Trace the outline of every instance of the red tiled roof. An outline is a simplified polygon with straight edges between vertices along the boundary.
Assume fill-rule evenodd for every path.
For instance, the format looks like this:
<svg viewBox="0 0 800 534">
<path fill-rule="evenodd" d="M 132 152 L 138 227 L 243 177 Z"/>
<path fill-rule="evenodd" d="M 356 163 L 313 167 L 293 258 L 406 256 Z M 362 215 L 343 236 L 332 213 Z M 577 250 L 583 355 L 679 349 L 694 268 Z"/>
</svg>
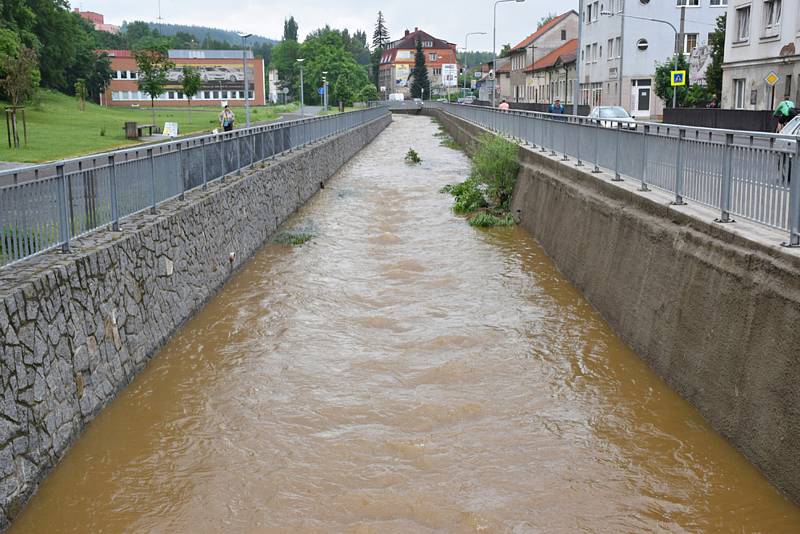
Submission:
<svg viewBox="0 0 800 534">
<path fill-rule="evenodd" d="M 497 58 L 497 74 L 503 74 L 510 73 L 511 62 L 509 57 L 505 57 L 503 58 Z"/>
<path fill-rule="evenodd" d="M 546 23 L 534 33 L 530 35 L 510 50 L 515 51 L 526 47 L 541 36 L 570 15 L 574 13 L 577 17 L 577 12 L 573 10 L 570 10 L 552 19 Z"/>
<path fill-rule="evenodd" d="M 397 48 L 402 49 L 412 49 L 416 47 L 417 40 L 426 41 L 431 41 L 433 45 L 431 48 L 440 49 L 455 48 L 455 44 L 449 42 L 441 39 L 436 38 L 427 33 L 422 30 L 415 28 L 415 31 L 409 32 L 399 39 L 391 42 L 388 48 L 391 49 Z"/>
<path fill-rule="evenodd" d="M 525 68 L 525 72 L 532 72 L 551 67 L 556 64 L 560 59 L 562 63 L 568 63 L 576 60 L 577 57 L 578 39 L 572 39 L 560 47 L 544 56 L 540 59 L 536 60 L 534 64 Z"/>
</svg>

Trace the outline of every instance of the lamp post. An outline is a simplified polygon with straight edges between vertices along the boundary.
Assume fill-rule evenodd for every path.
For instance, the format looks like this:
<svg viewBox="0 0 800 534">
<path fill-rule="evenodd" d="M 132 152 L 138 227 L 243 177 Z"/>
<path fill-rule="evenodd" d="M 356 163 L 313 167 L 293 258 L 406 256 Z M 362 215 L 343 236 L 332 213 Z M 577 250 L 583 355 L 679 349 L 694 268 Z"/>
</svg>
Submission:
<svg viewBox="0 0 800 534">
<path fill-rule="evenodd" d="M 486 35 L 486 32 L 470 32 L 465 35 L 464 60 L 464 79 L 462 97 L 466 97 L 467 79 L 467 69 L 468 55 L 467 57 L 468 51 L 467 43 L 469 35 Z"/>
<path fill-rule="evenodd" d="M 300 65 L 300 97 L 301 109 L 300 111 L 301 117 L 304 117 L 304 104 L 303 71 L 303 64 L 304 58 L 299 58 L 296 60 Z"/>
<path fill-rule="evenodd" d="M 252 34 L 240 34 L 242 41 L 243 66 L 244 78 L 244 99 L 246 119 L 246 127 L 250 128 L 250 121 L 249 92 L 247 62 L 247 54 L 246 39 L 252 36 Z"/>
<path fill-rule="evenodd" d="M 327 77 L 328 71 L 322 71 L 323 89 L 324 90 L 323 97 L 323 106 L 325 111 L 328 111 L 328 84 Z"/>
<path fill-rule="evenodd" d="M 491 103 L 493 108 L 495 104 L 497 80 L 496 53 L 496 10 L 498 4 L 506 2 L 516 2 L 520 3 L 526 0 L 497 0 L 494 4 L 493 21 L 493 78 Z"/>
<path fill-rule="evenodd" d="M 623 14 L 625 13 L 619 13 L 615 14 L 608 11 L 602 11 L 600 15 L 607 16 L 618 16 L 628 18 L 665 24 L 669 26 L 673 31 L 675 35 L 675 69 L 679 68 L 678 67 L 681 43 L 682 39 L 679 38 L 679 31 L 672 23 L 666 20 Z M 677 88 L 673 88 L 673 108 L 676 108 L 676 102 Z M 619 74 L 620 85 L 622 82 L 622 71 Z M 685 6 L 681 7 L 682 11 L 682 17 L 685 12 Z"/>
</svg>

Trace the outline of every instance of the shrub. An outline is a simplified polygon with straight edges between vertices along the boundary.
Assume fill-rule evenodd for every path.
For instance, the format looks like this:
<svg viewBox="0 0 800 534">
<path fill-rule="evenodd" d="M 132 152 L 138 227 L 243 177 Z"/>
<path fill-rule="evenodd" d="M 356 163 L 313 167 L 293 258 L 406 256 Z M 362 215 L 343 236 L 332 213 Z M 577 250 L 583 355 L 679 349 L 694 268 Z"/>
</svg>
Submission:
<svg viewBox="0 0 800 534">
<path fill-rule="evenodd" d="M 469 225 L 476 227 L 506 227 L 515 225 L 516 223 L 513 217 L 510 213 L 506 213 L 504 217 L 498 217 L 490 213 L 484 212 L 480 212 L 469 220 Z"/>
<path fill-rule="evenodd" d="M 441 191 L 446 193 L 450 193 L 455 199 L 455 203 L 453 207 L 453 212 L 461 214 L 470 213 L 487 206 L 487 203 L 479 184 L 471 178 L 461 183 L 445 186 Z"/>
<path fill-rule="evenodd" d="M 486 186 L 486 193 L 491 201 L 496 204 L 502 209 L 507 210 L 516 181 L 519 168 L 517 160 L 517 146 L 506 139 L 490 134 L 484 134 L 479 139 L 478 148 L 473 157 L 473 163 L 472 178 L 478 182 Z"/>
<path fill-rule="evenodd" d="M 410 148 L 406 154 L 405 159 L 406 163 L 411 164 L 418 164 L 422 161 L 418 153 L 414 149 Z"/>
</svg>

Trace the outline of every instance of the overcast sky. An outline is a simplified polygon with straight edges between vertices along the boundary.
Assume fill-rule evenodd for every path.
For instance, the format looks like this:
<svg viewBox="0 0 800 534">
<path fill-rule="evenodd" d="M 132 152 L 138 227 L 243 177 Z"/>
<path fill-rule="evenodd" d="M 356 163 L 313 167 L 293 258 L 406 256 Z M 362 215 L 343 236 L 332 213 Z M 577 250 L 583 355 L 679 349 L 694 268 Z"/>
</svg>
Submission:
<svg viewBox="0 0 800 534">
<path fill-rule="evenodd" d="M 485 31 L 487 36 L 469 36 L 469 49 L 492 50 L 492 14 L 494 2 L 490 0 L 407 0 L 386 2 L 355 0 L 298 0 L 294 1 L 258 0 L 161 0 L 161 17 L 168 23 L 210 26 L 230 30 L 249 32 L 277 39 L 281 37 L 284 19 L 292 15 L 298 22 L 301 36 L 327 24 L 336 28 L 361 29 L 366 31 L 371 39 L 377 12 L 382 10 L 393 40 L 402 35 L 404 29 L 418 27 L 437 37 L 456 43 L 461 49 L 466 32 Z M 549 11 L 560 13 L 569 9 L 577 9 L 577 0 L 527 0 L 523 3 L 509 2 L 497 6 L 497 48 L 508 41 L 513 45 L 535 30 L 537 20 Z M 139 0 L 135 2 L 116 0 L 71 0 L 72 6 L 104 14 L 107 23 L 120 24 L 124 21 L 142 20 L 155 21 L 158 15 L 158 0 Z"/>
</svg>

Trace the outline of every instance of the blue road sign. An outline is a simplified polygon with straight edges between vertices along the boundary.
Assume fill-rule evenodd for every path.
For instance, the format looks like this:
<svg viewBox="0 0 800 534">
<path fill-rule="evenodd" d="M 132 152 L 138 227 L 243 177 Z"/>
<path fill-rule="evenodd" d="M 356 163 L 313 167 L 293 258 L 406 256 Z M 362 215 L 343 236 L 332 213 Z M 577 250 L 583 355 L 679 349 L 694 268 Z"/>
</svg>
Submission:
<svg viewBox="0 0 800 534">
<path fill-rule="evenodd" d="M 318 89 L 318 94 L 322 96 L 323 95 L 325 94 L 325 90 L 324 86 Z"/>
</svg>

